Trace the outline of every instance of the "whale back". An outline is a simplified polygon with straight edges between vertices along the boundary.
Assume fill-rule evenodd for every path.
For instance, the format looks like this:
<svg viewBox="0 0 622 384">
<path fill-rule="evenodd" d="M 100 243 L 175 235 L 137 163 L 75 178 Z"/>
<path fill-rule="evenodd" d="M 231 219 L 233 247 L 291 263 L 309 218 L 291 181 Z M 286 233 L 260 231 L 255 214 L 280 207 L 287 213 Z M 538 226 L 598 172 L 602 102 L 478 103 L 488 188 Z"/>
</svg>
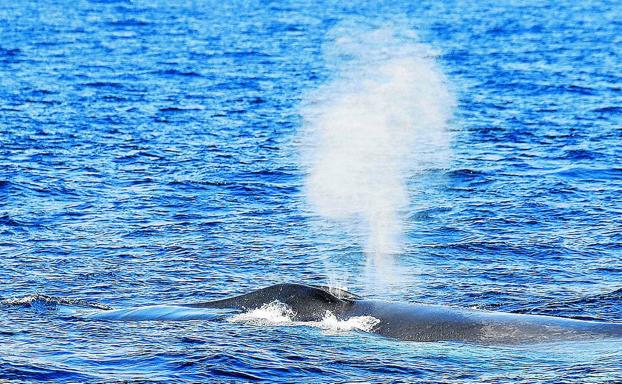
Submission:
<svg viewBox="0 0 622 384">
<path fill-rule="evenodd" d="M 259 308 L 267 304 L 277 301 L 287 305 L 295 314 L 296 321 L 312 321 L 319 320 L 325 315 L 326 311 L 339 312 L 351 305 L 359 297 L 344 290 L 331 288 L 323 286 L 310 286 L 299 284 L 277 284 L 242 295 L 224 299 L 200 303 L 186 304 L 187 307 L 200 308 L 227 308 L 247 311 Z"/>
<path fill-rule="evenodd" d="M 497 343 L 508 344 L 554 340 L 588 340 L 606 337 L 622 337 L 622 323 L 608 323 L 544 316 L 483 311 L 425 304 L 388 302 L 363 299 L 347 291 L 334 289 L 324 286 L 310 286 L 298 284 L 278 284 L 242 295 L 220 300 L 184 305 L 184 307 L 203 308 L 235 309 L 249 311 L 277 301 L 287 305 L 294 314 L 292 320 L 301 321 L 321 321 L 328 310 L 340 320 L 362 316 L 373 317 L 377 322 L 370 331 L 387 337 L 403 340 L 424 342 L 428 341 L 459 341 L 492 344 Z"/>
</svg>

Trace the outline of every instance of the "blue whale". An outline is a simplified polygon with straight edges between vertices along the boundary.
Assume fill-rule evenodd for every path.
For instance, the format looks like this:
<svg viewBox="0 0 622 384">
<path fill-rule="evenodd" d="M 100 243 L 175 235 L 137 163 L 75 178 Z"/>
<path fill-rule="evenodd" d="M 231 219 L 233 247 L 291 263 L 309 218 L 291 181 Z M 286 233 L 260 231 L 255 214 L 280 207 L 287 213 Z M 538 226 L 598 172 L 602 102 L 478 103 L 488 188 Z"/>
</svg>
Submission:
<svg viewBox="0 0 622 384">
<path fill-rule="evenodd" d="M 172 306 L 144 307 L 130 310 L 102 311 L 94 317 L 103 320 L 184 320 L 209 318 L 210 309 L 249 311 L 277 301 L 284 304 L 292 311 L 294 321 L 302 322 L 321 321 L 329 311 L 338 319 L 345 320 L 358 316 L 370 316 L 376 319 L 375 325 L 369 331 L 383 336 L 401 340 L 422 342 L 453 341 L 494 344 L 505 344 L 573 340 L 588 340 L 612 338 L 622 338 L 622 323 L 591 321 L 549 316 L 508 313 L 466 309 L 444 306 L 409 303 L 398 303 L 364 299 L 347 291 L 325 287 L 296 284 L 278 284 L 242 295 L 220 300 Z"/>
</svg>

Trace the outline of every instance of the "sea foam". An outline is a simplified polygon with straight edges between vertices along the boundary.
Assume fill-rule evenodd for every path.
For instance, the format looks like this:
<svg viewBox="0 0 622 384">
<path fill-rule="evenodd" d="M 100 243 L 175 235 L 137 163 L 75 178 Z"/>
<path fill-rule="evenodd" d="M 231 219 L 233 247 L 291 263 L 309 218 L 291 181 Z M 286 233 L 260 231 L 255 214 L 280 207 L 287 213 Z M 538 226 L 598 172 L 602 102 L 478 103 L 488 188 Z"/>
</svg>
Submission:
<svg viewBox="0 0 622 384">
<path fill-rule="evenodd" d="M 256 325 L 301 326 L 309 326 L 318 328 L 332 333 L 336 333 L 357 330 L 365 332 L 370 332 L 379 320 L 371 316 L 356 316 L 345 319 L 338 319 L 331 311 L 326 311 L 323 317 L 320 321 L 306 321 L 308 322 L 295 321 L 295 313 L 285 304 L 278 301 L 265 304 L 259 308 L 243 313 L 235 315 L 227 320 L 231 322 L 241 322 Z"/>
</svg>

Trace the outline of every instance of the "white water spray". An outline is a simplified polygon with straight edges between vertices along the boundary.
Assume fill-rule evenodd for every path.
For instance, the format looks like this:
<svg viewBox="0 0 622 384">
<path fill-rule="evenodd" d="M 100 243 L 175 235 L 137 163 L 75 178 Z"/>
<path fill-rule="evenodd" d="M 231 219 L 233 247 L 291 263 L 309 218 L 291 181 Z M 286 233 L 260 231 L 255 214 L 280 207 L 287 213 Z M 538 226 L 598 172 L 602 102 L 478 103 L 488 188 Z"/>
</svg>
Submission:
<svg viewBox="0 0 622 384">
<path fill-rule="evenodd" d="M 305 185 L 305 194 L 315 213 L 323 219 L 348 224 L 355 234 L 362 233 L 368 264 L 375 267 L 376 276 L 391 279 L 393 256 L 402 252 L 403 236 L 403 213 L 409 204 L 408 181 L 410 177 L 430 167 L 442 166 L 449 158 L 449 134 L 446 128 L 455 102 L 447 87 L 445 79 L 434 58 L 436 54 L 427 45 L 417 43 L 415 33 L 409 30 L 385 29 L 358 31 L 349 28 L 335 29 L 325 51 L 325 60 L 333 75 L 331 80 L 306 96 L 302 104 L 303 128 L 303 157 L 308 173 Z"/>
<path fill-rule="evenodd" d="M 310 321 L 304 322 L 298 321 L 294 321 L 295 313 L 286 304 L 276 301 L 265 304 L 259 308 L 243 313 L 234 316 L 228 319 L 229 322 L 240 322 L 258 325 L 270 325 L 293 326 L 305 325 L 320 328 L 334 334 L 356 330 L 366 332 L 371 332 L 374 327 L 379 323 L 379 320 L 371 316 L 356 316 L 343 320 L 339 320 L 334 314 L 329 311 L 325 312 L 321 321 Z"/>
</svg>

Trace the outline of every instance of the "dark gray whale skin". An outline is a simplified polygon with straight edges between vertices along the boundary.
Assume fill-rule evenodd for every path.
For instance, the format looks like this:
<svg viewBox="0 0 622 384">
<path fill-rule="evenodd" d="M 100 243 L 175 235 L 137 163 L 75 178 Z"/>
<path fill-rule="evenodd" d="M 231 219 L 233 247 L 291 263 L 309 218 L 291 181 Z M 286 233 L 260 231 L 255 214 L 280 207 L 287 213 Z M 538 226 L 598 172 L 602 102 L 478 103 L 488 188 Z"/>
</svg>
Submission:
<svg viewBox="0 0 622 384">
<path fill-rule="evenodd" d="M 615 323 L 579 320 L 559 317 L 505 313 L 465 309 L 444 306 L 365 300 L 348 292 L 320 286 L 310 286 L 298 284 L 278 284 L 243 295 L 221 300 L 183 305 L 194 308 L 231 308 L 243 310 L 252 310 L 275 301 L 283 302 L 293 310 L 295 321 L 320 321 L 329 310 L 339 319 L 344 320 L 356 316 L 371 316 L 379 320 L 371 331 L 380 335 L 401 340 L 424 342 L 443 341 L 457 341 L 492 344 L 506 344 L 570 340 L 588 340 L 612 338 L 622 338 L 622 323 Z"/>
</svg>

